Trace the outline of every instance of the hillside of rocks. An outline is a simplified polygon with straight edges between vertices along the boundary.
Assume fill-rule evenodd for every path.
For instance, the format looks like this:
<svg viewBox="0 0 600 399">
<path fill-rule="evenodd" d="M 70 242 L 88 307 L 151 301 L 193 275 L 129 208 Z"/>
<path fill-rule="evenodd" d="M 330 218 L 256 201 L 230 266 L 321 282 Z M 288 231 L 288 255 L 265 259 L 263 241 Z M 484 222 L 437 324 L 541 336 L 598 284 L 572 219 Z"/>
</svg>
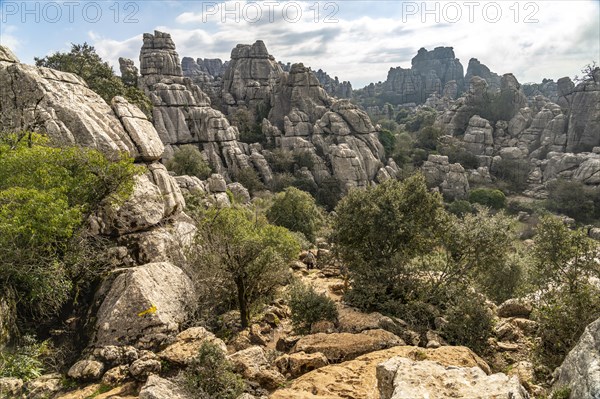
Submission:
<svg viewBox="0 0 600 399">
<path fill-rule="evenodd" d="M 468 167 L 432 150 L 418 167 L 430 187 L 442 193 L 447 201 L 468 199 L 473 187 L 495 187 L 500 166 L 507 161 L 528 165 L 525 189 L 518 193 L 534 200 L 548 197 L 548 183 L 561 179 L 577 182 L 592 190 L 600 186 L 600 75 L 578 84 L 566 79 L 523 87 L 512 74 L 498 75 L 474 58 L 465 73 L 452 48 L 420 49 L 410 69 L 392 68 L 386 82 L 352 93 L 351 85 L 299 63 L 287 66 L 276 61 L 262 41 L 235 46 L 229 60 L 180 58 L 170 34 L 157 31 L 144 34 L 140 52 L 138 84 L 153 104 L 151 119 L 120 95 L 108 104 L 77 75 L 21 63 L 8 48 L 0 47 L 0 132 L 32 131 L 48 136 L 55 145 L 95 148 L 111 160 L 125 152 L 140 170 L 127 201 L 103 205 L 85 220 L 85 231 L 109 244 L 101 255 L 111 264 L 93 288 L 90 302 L 62 317 L 64 324 L 48 333 L 55 342 L 64 342 L 77 333 L 82 339 L 74 360 L 62 370 L 29 378 L 0 377 L 0 398 L 196 399 L 186 388 L 180 376 L 198 365 L 197 355 L 207 342 L 243 384 L 243 393 L 231 399 L 438 398 L 460 397 L 543 398 L 568 386 L 567 398 L 594 398 L 600 394 L 599 349 L 600 319 L 587 326 L 558 368 L 549 371 L 535 362 L 534 349 L 539 339 L 540 321 L 534 310 L 537 297 L 511 298 L 497 304 L 485 299 L 485 311 L 493 322 L 484 352 L 449 343 L 444 337 L 445 317 L 436 317 L 425 330 L 417 330 L 404 318 L 356 308 L 346 298 L 350 283 L 346 267 L 336 256 L 336 243 L 323 231 L 285 266 L 291 280 L 300 281 L 331 302 L 337 314 L 335 321 L 320 320 L 301 333 L 294 325 L 288 283 L 254 312 L 248 327 L 243 329 L 236 309 L 219 314 L 220 329 L 202 321 L 197 280 L 190 270 L 190 247 L 209 243 L 193 241 L 201 225 L 192 217 L 199 207 L 226 209 L 262 203 L 278 174 L 277 156 L 286 153 L 304 156 L 304 163 L 292 172 L 319 187 L 336 180 L 343 193 L 380 186 L 387 181 L 404 179 L 405 165 L 399 166 L 384 148 L 382 120 L 376 110 L 365 106 L 368 96 L 395 101 L 391 117 L 405 107 L 409 116 L 425 111 L 434 116 L 431 127 L 441 132 L 438 142 L 461 146 L 477 160 L 477 168 Z M 188 144 L 198 149 L 212 171 L 207 178 L 176 174 L 165 167 Z M 16 334 L 12 327 L 18 305 L 5 292 L 0 293 L 0 349 L 8 349 Z M 239 177 L 251 170 L 264 185 L 262 193 L 245 188 Z M 121 70 L 137 76 L 134 62 L 121 60 Z M 518 213 L 518 223 L 535 214 Z M 530 248 L 534 242 L 523 239 L 519 247 Z M 257 134 L 258 140 L 247 140 L 249 133 Z"/>
</svg>

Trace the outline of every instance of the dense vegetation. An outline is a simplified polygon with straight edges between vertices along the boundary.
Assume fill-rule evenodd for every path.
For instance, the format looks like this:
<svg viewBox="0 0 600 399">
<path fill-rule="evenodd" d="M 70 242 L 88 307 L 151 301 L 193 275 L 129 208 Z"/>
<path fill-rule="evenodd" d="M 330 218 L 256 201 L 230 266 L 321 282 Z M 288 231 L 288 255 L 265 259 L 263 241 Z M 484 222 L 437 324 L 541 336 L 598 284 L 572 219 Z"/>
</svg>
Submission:
<svg viewBox="0 0 600 399">
<path fill-rule="evenodd" d="M 8 300 L 15 314 L 14 337 L 19 343 L 14 354 L 7 352 L 0 355 L 0 370 L 11 370 L 27 379 L 37 374 L 41 363 L 36 359 L 46 352 L 47 345 L 37 343 L 25 334 L 45 333 L 46 323 L 74 309 L 84 310 L 86 300 L 107 264 L 103 254 L 106 244 L 101 238 L 92 236 L 85 231 L 84 220 L 101 206 L 121 203 L 133 189 L 133 178 L 138 172 L 131 158 L 123 156 L 116 160 L 108 159 L 98 151 L 76 147 L 53 147 L 45 137 L 34 133 L 22 132 L 0 135 L 0 291 L 4 300 Z M 5 321 L 9 315 L 3 314 Z"/>
</svg>

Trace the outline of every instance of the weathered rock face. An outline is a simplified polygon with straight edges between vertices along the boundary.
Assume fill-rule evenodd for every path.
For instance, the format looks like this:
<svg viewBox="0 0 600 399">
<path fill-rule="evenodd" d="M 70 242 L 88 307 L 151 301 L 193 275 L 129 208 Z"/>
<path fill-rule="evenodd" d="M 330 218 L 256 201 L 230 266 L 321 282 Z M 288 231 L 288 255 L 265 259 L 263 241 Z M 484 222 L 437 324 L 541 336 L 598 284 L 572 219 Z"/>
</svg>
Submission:
<svg viewBox="0 0 600 399">
<path fill-rule="evenodd" d="M 560 388 L 564 386 L 569 386 L 571 390 L 570 398 L 594 398 L 600 396 L 600 319 L 599 319 L 587 326 L 578 343 L 569 353 L 557 371 L 557 378 L 554 384 L 554 388 Z"/>
<path fill-rule="evenodd" d="M 141 161 L 150 161 L 158 159 L 162 155 L 160 140 L 156 141 L 156 132 L 148 122 L 143 114 L 120 97 L 114 104 L 114 110 L 99 96 L 88 88 L 84 81 L 76 75 L 41 67 L 36 67 L 18 63 L 15 58 L 8 55 L 10 50 L 3 48 L 0 64 L 0 127 L 5 130 L 29 130 L 47 134 L 57 142 L 67 144 L 76 144 L 97 149 L 111 156 L 115 156 L 120 152 L 125 152 Z"/>
<path fill-rule="evenodd" d="M 119 61 L 119 65 L 122 79 L 125 83 L 137 86 L 137 82 L 139 75 L 139 70 L 135 65 L 133 60 L 120 57 L 118 61 Z"/>
<path fill-rule="evenodd" d="M 475 58 L 471 58 L 468 65 L 467 70 L 465 77 L 465 82 L 470 82 L 473 76 L 477 76 L 483 79 L 487 82 L 488 87 L 494 90 L 500 89 L 501 85 L 501 78 L 497 73 L 491 72 L 489 68 L 485 65 L 480 62 Z"/>
<path fill-rule="evenodd" d="M 92 344 L 98 346 L 133 343 L 151 346 L 168 335 L 178 333 L 179 324 L 188 318 L 189 305 L 193 303 L 193 289 L 189 280 L 178 267 L 168 263 L 152 263 L 158 261 L 184 261 L 183 246 L 195 229 L 183 213 L 185 203 L 177 182 L 170 176 L 163 165 L 157 162 L 162 157 L 164 146 L 156 130 L 141 111 L 121 97 L 115 97 L 109 106 L 78 77 L 67 73 L 19 64 L 9 51 L 0 46 L 0 88 L 0 130 L 27 129 L 46 133 L 58 143 L 74 144 L 95 148 L 112 157 L 123 151 L 134 157 L 144 172 L 135 178 L 133 194 L 123 204 L 107 205 L 90 217 L 88 228 L 92 234 L 110 236 L 118 246 L 109 249 L 107 254 L 113 261 L 119 275 L 106 279 L 97 295 L 99 310 L 95 318 L 87 321 L 93 336 Z M 177 61 L 172 57 L 166 57 L 165 65 L 150 63 L 148 58 L 143 66 L 145 70 L 163 71 L 176 69 Z M 93 373 L 82 367 L 81 378 L 93 378 Z M 146 314 L 138 315 L 147 309 L 153 309 Z"/>
<path fill-rule="evenodd" d="M 191 399 L 190 396 L 185 393 L 184 390 L 174 383 L 157 375 L 151 375 L 140 391 L 139 395 L 139 399 Z"/>
<path fill-rule="evenodd" d="M 433 361 L 416 361 L 402 357 L 395 357 L 377 366 L 376 376 L 381 399 L 396 399 L 425 397 L 435 399 L 454 397 L 487 397 L 521 399 L 525 399 L 529 397 L 526 391 L 520 384 L 516 376 L 511 378 L 501 373 L 487 376 L 479 367 L 464 368 L 443 365 Z"/>
<path fill-rule="evenodd" d="M 323 87 L 326 92 L 330 95 L 334 97 L 341 98 L 352 98 L 352 86 L 350 82 L 346 81 L 340 82 L 337 76 L 335 78 L 331 78 L 326 72 L 321 69 L 314 72 L 317 78 Z"/>
<path fill-rule="evenodd" d="M 181 62 L 183 76 L 188 77 L 204 92 L 209 96 L 212 106 L 220 109 L 221 103 L 222 77 L 230 62 L 224 62 L 219 59 L 206 59 L 199 58 L 195 60 L 189 57 L 184 57 Z"/>
<path fill-rule="evenodd" d="M 118 274 L 114 280 L 105 282 L 98 292 L 97 297 L 101 304 L 96 314 L 96 332 L 91 345 L 98 347 L 113 345 L 134 345 L 140 347 L 154 347 L 168 336 L 178 332 L 180 324 L 185 321 L 193 309 L 194 299 L 194 290 L 191 280 L 176 266 L 166 263 L 153 263 L 124 270 Z"/>
<path fill-rule="evenodd" d="M 246 168 L 251 167 L 248 155 L 244 154 L 244 148 L 237 141 L 238 130 L 231 126 L 222 113 L 212 108 L 209 97 L 188 78 L 184 77 L 175 46 L 169 34 L 156 31 L 154 34 L 145 34 L 140 56 L 141 71 L 140 84 L 153 103 L 154 125 L 161 139 L 166 146 L 165 157 L 170 158 L 180 144 L 193 144 L 198 145 L 217 172 L 225 174 Z"/>
<path fill-rule="evenodd" d="M 412 60 L 412 65 L 410 69 L 399 68 L 391 68 L 385 81 L 379 88 L 375 84 L 366 94 L 371 97 L 379 96 L 395 104 L 405 104 L 409 103 L 422 104 L 432 95 L 447 95 L 455 97 L 464 91 L 465 84 L 463 66 L 455 56 L 452 47 L 438 47 L 431 51 L 421 48 L 418 53 Z M 450 86 L 446 86 L 449 82 L 453 82 Z"/>
<path fill-rule="evenodd" d="M 427 349 L 408 346 L 399 346 L 389 349 L 368 353 L 348 362 L 322 367 L 303 375 L 291 382 L 288 387 L 277 390 L 271 395 L 271 399 L 320 399 L 347 398 L 380 399 L 380 394 L 377 386 L 376 369 L 377 365 L 397 356 L 402 356 L 413 360 L 424 359 L 434 361 L 447 366 L 466 367 L 479 367 L 489 374 L 489 366 L 475 354 L 466 347 L 441 347 L 437 349 Z"/>
<path fill-rule="evenodd" d="M 591 151 L 593 147 L 600 146 L 600 80 L 578 84 L 575 88 L 571 98 L 569 116 L 569 122 L 567 136 L 567 151 L 580 152 L 587 151 Z"/>
<path fill-rule="evenodd" d="M 239 44 L 232 50 L 230 63 L 223 75 L 223 90 L 222 95 L 224 108 L 228 114 L 233 114 L 238 108 L 247 109 L 255 118 L 260 109 L 269 109 L 273 88 L 278 78 L 283 72 L 273 56 L 269 54 L 263 41 L 259 40 L 251 45 Z"/>
<path fill-rule="evenodd" d="M 461 164 L 450 164 L 447 156 L 435 155 L 429 155 L 428 160 L 423 163 L 422 170 L 424 175 L 430 187 L 437 187 L 443 195 L 449 198 L 460 199 L 464 199 L 468 197 L 469 189 L 469 185 L 468 176 Z"/>
<path fill-rule="evenodd" d="M 210 342 L 216 345 L 222 350 L 224 354 L 227 353 L 227 349 L 223 341 L 219 339 L 202 327 L 193 327 L 179 333 L 174 342 L 158 354 L 160 358 L 169 362 L 182 365 L 186 365 L 193 361 L 197 355 L 203 343 Z"/>
</svg>

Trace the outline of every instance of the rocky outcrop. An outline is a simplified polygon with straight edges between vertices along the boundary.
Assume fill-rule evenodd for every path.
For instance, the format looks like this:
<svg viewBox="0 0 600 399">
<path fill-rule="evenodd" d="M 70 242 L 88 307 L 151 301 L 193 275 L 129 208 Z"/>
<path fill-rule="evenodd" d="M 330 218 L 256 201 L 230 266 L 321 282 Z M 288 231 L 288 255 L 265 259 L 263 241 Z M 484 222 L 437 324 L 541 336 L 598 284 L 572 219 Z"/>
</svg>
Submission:
<svg viewBox="0 0 600 399">
<path fill-rule="evenodd" d="M 600 146 L 600 76 L 595 81 L 583 82 L 576 86 L 572 94 L 570 104 L 566 151 L 580 152 L 591 151 L 593 147 Z M 600 75 L 600 71 L 596 73 Z"/>
<path fill-rule="evenodd" d="M 222 113 L 212 108 L 209 97 L 188 78 L 184 77 L 175 46 L 169 34 L 157 31 L 153 34 L 145 34 L 140 56 L 141 73 L 140 84 L 153 103 L 154 126 L 166 147 L 164 158 L 170 158 L 181 144 L 194 144 L 200 147 L 215 170 L 226 175 L 252 166 L 243 146 L 237 140 L 238 132 L 236 128 L 231 126 Z"/>
<path fill-rule="evenodd" d="M 223 341 L 219 339 L 202 327 L 192 327 L 178 334 L 174 342 L 164 349 L 158 355 L 161 359 L 175 364 L 186 365 L 192 362 L 198 354 L 201 347 L 205 342 L 210 342 L 222 350 L 224 354 L 228 351 Z"/>
<path fill-rule="evenodd" d="M 110 156 L 116 156 L 121 152 L 126 152 L 139 161 L 151 161 L 159 159 L 162 154 L 160 140 L 142 112 L 128 103 L 124 98 L 117 98 L 112 108 L 98 95 L 88 88 L 84 81 L 76 75 L 42 67 L 36 67 L 19 63 L 8 55 L 10 50 L 3 48 L 0 64 L 0 126 L 3 130 L 12 131 L 26 130 L 45 133 L 58 143 L 65 144 L 74 144 L 97 149 Z"/>
<path fill-rule="evenodd" d="M 377 386 L 376 369 L 377 365 L 397 356 L 400 356 L 415 360 L 431 360 L 447 366 L 464 367 L 479 367 L 488 375 L 490 371 L 489 367 L 485 362 L 470 350 L 464 347 L 451 347 L 447 346 L 434 349 L 429 349 L 407 346 L 398 346 L 388 349 L 369 353 L 347 362 L 323 367 L 305 374 L 291 382 L 288 387 L 277 390 L 271 395 L 271 399 L 300 399 L 347 398 L 380 399 L 380 394 Z"/>
<path fill-rule="evenodd" d="M 326 92 L 330 95 L 334 97 L 341 98 L 352 98 L 352 86 L 350 82 L 346 81 L 340 82 L 337 76 L 333 78 L 320 68 L 319 70 L 315 71 L 315 75 Z"/>
<path fill-rule="evenodd" d="M 176 384 L 166 379 L 162 378 L 157 375 L 151 375 L 148 379 L 146 383 L 141 389 L 139 393 L 139 399 L 191 399 L 191 397 L 185 393 L 183 389 Z"/>
<path fill-rule="evenodd" d="M 179 324 L 186 320 L 193 293 L 189 280 L 177 266 L 169 263 L 152 263 L 165 260 L 181 262 L 184 258 L 182 245 L 193 231 L 182 212 L 185 206 L 185 201 L 176 182 L 158 161 L 163 155 L 164 145 L 157 131 L 140 110 L 120 97 L 115 97 L 110 105 L 90 89 L 78 76 L 46 68 L 23 65 L 6 48 L 0 47 L 0 110 L 0 130 L 29 130 L 45 133 L 57 143 L 66 145 L 73 144 L 97 149 L 110 157 L 115 157 L 124 152 L 134 158 L 142 173 L 135 177 L 133 193 L 125 202 L 107 204 L 88 219 L 89 233 L 110 237 L 116 245 L 106 252 L 116 270 L 102 284 L 97 296 L 98 314 L 88 322 L 95 346 L 132 344 L 151 345 L 170 334 L 178 333 Z M 154 64 L 145 59 L 143 69 L 154 73 L 176 70 L 177 62 L 173 57 L 166 56 L 164 64 Z M 161 285 L 166 281 L 172 282 L 167 286 Z M 129 63 L 123 62 L 124 66 L 132 67 Z M 167 51 L 171 56 L 174 48 Z M 170 242 L 178 245 L 165 245 Z M 153 310 L 138 316 L 149 309 Z"/>
<path fill-rule="evenodd" d="M 372 84 L 358 92 L 359 101 L 373 97 L 378 98 L 381 104 L 388 102 L 394 104 L 423 104 L 431 95 L 446 95 L 455 98 L 465 90 L 465 83 L 463 67 L 459 60 L 455 57 L 452 47 L 438 47 L 431 51 L 421 48 L 411 62 L 411 68 L 407 69 L 399 67 L 389 69 L 386 81 L 380 84 Z"/>
<path fill-rule="evenodd" d="M 600 396 L 600 319 L 599 319 L 587 326 L 578 343 L 568 354 L 560 367 L 556 372 L 556 380 L 553 386 L 557 389 L 567 386 L 571 388 L 570 399 L 581 398 L 595 398 Z"/>
<path fill-rule="evenodd" d="M 181 61 L 183 76 L 188 77 L 205 93 L 209 96 L 213 107 L 220 109 L 221 104 L 222 78 L 229 64 L 228 60 L 225 64 L 221 59 L 215 59 L 199 58 L 195 60 L 190 57 L 184 57 Z"/>
<path fill-rule="evenodd" d="M 395 357 L 377 366 L 376 372 L 378 387 L 381 399 L 398 399 L 424 397 L 435 399 L 439 398 L 460 397 L 465 398 L 486 397 L 520 399 L 527 399 L 529 396 L 516 377 L 510 378 L 502 373 L 487 375 L 478 367 L 463 368 L 445 365 L 430 360 L 417 361 L 401 357 Z"/>
<path fill-rule="evenodd" d="M 174 335 L 179 329 L 180 324 L 186 321 L 193 308 L 194 300 L 194 291 L 192 282 L 177 266 L 166 263 L 153 263 L 115 272 L 116 276 L 113 281 L 107 280 L 97 294 L 100 305 L 96 314 L 95 333 L 91 344 L 97 347 L 112 345 L 133 345 L 144 348 L 154 348 L 169 335 Z"/>
<path fill-rule="evenodd" d="M 248 110 L 255 119 L 257 114 L 270 107 L 271 96 L 277 80 L 283 72 L 273 56 L 269 54 L 263 40 L 258 40 L 253 45 L 239 44 L 232 50 L 230 63 L 223 75 L 223 84 L 222 99 L 224 108 L 228 114 L 233 114 L 240 108 Z"/>
<path fill-rule="evenodd" d="M 468 65 L 466 74 L 464 80 L 469 83 L 473 77 L 477 76 L 485 80 L 489 88 L 493 90 L 499 90 L 501 86 L 501 77 L 497 74 L 491 71 L 486 65 L 482 64 L 479 60 L 475 58 L 471 58 Z"/>
<path fill-rule="evenodd" d="M 469 185 L 468 176 L 463 167 L 459 163 L 450 164 L 447 156 L 435 155 L 429 155 L 428 160 L 423 163 L 422 171 L 430 187 L 437 187 L 445 197 L 455 199 L 464 199 L 468 197 L 469 189 Z"/>
</svg>

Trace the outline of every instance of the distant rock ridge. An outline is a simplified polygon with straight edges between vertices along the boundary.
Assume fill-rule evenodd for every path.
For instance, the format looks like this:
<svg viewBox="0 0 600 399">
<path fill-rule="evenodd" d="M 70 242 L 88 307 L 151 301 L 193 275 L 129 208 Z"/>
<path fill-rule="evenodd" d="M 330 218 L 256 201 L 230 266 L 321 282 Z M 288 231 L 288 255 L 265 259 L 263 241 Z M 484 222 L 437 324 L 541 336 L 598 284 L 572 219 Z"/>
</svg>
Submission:
<svg viewBox="0 0 600 399">
<path fill-rule="evenodd" d="M 438 47 L 431 51 L 421 48 L 412 60 L 410 69 L 399 67 L 390 69 L 385 81 L 377 84 L 373 83 L 362 89 L 355 92 L 357 101 L 363 104 L 372 104 L 374 98 L 376 103 L 390 103 L 395 105 L 404 104 L 412 104 L 416 105 L 423 104 L 431 95 L 447 95 L 454 99 L 465 90 L 464 70 L 462 65 L 455 55 L 452 47 Z"/>
<path fill-rule="evenodd" d="M 339 98 L 352 98 L 352 86 L 350 82 L 346 81 L 340 82 L 337 76 L 332 79 L 326 72 L 320 69 L 315 72 L 317 78 L 327 93 L 332 96 Z"/>
</svg>

